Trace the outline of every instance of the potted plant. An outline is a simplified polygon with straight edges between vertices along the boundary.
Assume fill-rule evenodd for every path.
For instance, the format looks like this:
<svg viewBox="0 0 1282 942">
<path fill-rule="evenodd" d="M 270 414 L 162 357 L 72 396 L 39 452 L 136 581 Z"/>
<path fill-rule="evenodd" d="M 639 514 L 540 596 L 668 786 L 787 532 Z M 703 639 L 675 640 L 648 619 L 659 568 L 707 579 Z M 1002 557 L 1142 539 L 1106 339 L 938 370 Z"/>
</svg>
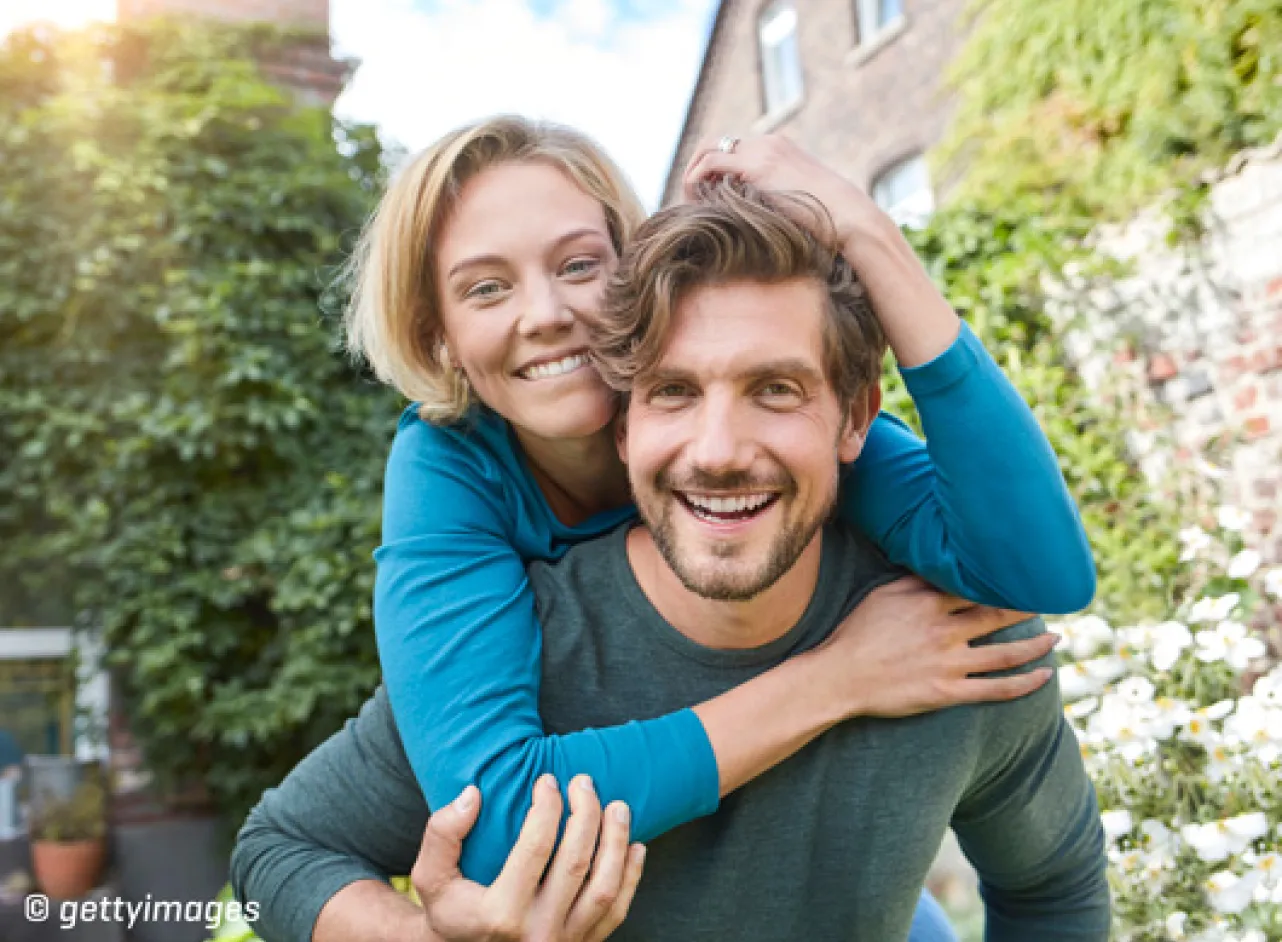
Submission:
<svg viewBox="0 0 1282 942">
<path fill-rule="evenodd" d="M 29 828 L 34 876 L 44 892 L 57 899 L 78 898 L 95 887 L 102 870 L 106 851 L 106 790 L 101 774 L 94 770 L 94 774 L 87 774 L 67 795 L 51 791 L 38 792 L 33 805 Z"/>
</svg>

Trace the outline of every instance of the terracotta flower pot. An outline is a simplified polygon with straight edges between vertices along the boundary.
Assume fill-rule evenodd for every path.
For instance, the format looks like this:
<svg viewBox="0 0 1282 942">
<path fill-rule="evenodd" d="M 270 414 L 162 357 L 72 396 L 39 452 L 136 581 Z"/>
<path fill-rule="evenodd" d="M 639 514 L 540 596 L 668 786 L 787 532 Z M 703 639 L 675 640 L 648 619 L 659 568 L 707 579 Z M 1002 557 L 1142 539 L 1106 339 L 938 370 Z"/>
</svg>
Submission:
<svg viewBox="0 0 1282 942">
<path fill-rule="evenodd" d="M 43 891 L 54 899 L 73 899 L 83 896 L 96 886 L 104 863 L 106 843 L 104 838 L 68 842 L 36 841 L 31 844 L 32 861 L 36 879 Z"/>
</svg>

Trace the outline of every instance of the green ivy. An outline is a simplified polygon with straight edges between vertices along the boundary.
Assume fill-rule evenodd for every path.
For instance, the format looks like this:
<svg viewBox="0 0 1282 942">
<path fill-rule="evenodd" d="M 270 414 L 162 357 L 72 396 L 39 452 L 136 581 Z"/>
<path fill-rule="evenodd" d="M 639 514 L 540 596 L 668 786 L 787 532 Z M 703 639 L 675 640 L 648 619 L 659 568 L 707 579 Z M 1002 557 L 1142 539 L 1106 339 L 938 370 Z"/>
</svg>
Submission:
<svg viewBox="0 0 1282 942">
<path fill-rule="evenodd" d="M 41 31 L 16 32 L 0 48 L 0 381 L 0 622 L 21 624 L 77 615 L 100 624 L 147 762 L 165 784 L 200 782 L 226 807 L 241 810 L 356 709 L 378 681 L 370 613 L 373 550 L 378 536 L 381 473 L 398 409 L 396 397 L 358 375 L 337 349 L 335 325 L 321 316 L 324 288 L 382 184 L 379 147 L 370 129 L 335 123 L 323 109 L 297 109 L 259 74 L 253 55 L 269 43 L 289 40 L 266 32 L 166 24 L 66 34 Z"/>
<path fill-rule="evenodd" d="M 1101 219 L 1124 219 L 1172 188 L 1197 187 L 1202 172 L 1219 168 L 1243 148 L 1270 143 L 1282 127 L 1282 6 L 1271 0 L 971 0 L 974 28 L 953 68 L 952 79 L 961 99 L 956 119 L 938 158 L 964 172 L 960 195 L 997 206 L 1014 196 L 1036 195 L 1042 207 L 1068 207 Z"/>
</svg>

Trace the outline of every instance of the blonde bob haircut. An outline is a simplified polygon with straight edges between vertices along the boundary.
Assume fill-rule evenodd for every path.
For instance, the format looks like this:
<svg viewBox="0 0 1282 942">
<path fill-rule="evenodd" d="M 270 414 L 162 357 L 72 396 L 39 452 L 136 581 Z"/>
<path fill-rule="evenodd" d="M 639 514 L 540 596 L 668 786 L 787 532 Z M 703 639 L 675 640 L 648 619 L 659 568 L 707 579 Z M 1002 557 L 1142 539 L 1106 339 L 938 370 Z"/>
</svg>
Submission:
<svg viewBox="0 0 1282 942">
<path fill-rule="evenodd" d="M 880 367 L 888 344 L 862 285 L 838 250 L 835 231 L 825 207 L 805 194 L 766 192 L 736 180 L 702 184 L 693 201 L 662 209 L 639 227 L 610 283 L 602 313 L 589 325 L 597 368 L 609 386 L 625 395 L 658 364 L 672 331 L 679 303 L 697 288 L 737 282 L 775 284 L 795 279 L 808 279 L 822 287 L 827 304 L 822 329 L 822 351 L 824 372 L 844 411 L 880 380 Z"/>
<path fill-rule="evenodd" d="M 420 417 L 435 424 L 448 424 L 462 418 L 471 407 L 473 394 L 462 372 L 448 363 L 444 355 L 440 298 L 433 247 L 466 182 L 489 168 L 506 163 L 540 162 L 556 168 L 601 203 L 614 248 L 620 254 L 645 215 L 640 202 L 615 163 L 588 136 L 564 126 L 512 116 L 496 116 L 450 132 L 411 161 L 395 178 L 367 223 L 344 272 L 352 296 L 344 317 L 348 349 L 369 363 L 377 377 L 419 405 Z"/>
</svg>

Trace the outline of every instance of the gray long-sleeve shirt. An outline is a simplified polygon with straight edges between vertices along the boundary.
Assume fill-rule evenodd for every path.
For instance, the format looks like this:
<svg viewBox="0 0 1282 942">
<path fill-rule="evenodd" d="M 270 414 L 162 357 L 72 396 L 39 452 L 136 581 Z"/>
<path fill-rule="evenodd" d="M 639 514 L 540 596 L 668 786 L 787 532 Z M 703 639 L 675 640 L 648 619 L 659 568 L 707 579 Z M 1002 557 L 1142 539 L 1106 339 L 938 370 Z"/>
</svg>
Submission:
<svg viewBox="0 0 1282 942">
<path fill-rule="evenodd" d="M 903 720 L 858 719 L 833 728 L 790 759 L 727 797 L 715 814 L 675 829 L 650 843 L 644 879 L 618 940 L 853 940 L 883 942 L 906 939 L 918 893 L 946 828 L 951 824 L 981 877 L 989 942 L 1107 940 L 1109 915 L 1103 839 L 1094 795 L 1053 683 L 1016 702 L 957 707 Z M 544 631 L 541 709 L 548 730 L 556 733 L 656 716 L 709 699 L 826 638 L 872 588 L 902 575 L 852 532 L 834 525 L 826 529 L 818 587 L 804 616 L 784 637 L 758 649 L 725 651 L 702 648 L 665 623 L 643 594 L 626 559 L 626 527 L 572 550 L 558 563 L 530 567 Z M 319 910 L 334 893 L 353 881 L 409 872 L 428 813 L 405 756 L 385 694 L 381 689 L 359 714 L 262 799 L 241 832 L 231 863 L 237 896 L 261 904 L 260 933 L 271 942 L 308 939 Z M 991 640 L 1035 636 L 1043 627 L 1036 618 L 991 636 Z"/>
</svg>

